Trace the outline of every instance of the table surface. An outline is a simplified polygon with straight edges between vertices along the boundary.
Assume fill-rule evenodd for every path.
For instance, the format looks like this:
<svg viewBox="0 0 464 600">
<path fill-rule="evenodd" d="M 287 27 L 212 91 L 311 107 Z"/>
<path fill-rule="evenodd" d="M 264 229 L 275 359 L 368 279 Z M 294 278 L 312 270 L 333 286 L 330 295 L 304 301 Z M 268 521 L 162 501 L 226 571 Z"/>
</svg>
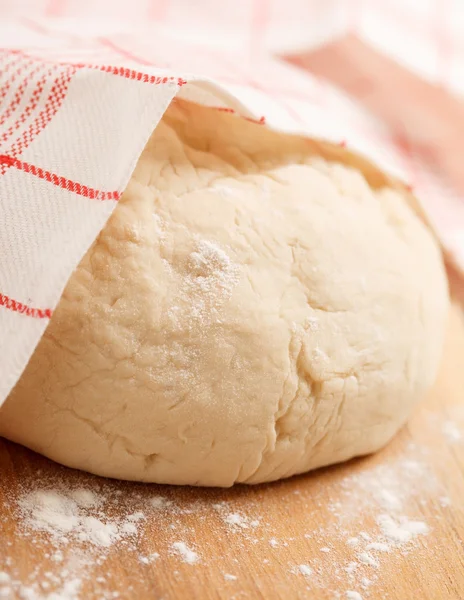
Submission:
<svg viewBox="0 0 464 600">
<path fill-rule="evenodd" d="M 375 455 L 273 484 L 253 487 L 237 486 L 228 490 L 184 488 L 139 484 L 107 480 L 64 468 L 19 446 L 0 439 L 0 598 L 65 600 L 125 598 L 130 599 L 279 599 L 386 598 L 391 600 L 464 598 L 464 377 L 464 316 L 456 302 L 451 310 L 443 363 L 436 385 L 426 401 L 416 411 L 409 423 L 384 450 Z M 105 548 L 77 540 L 70 534 L 67 541 L 33 528 L 21 503 L 34 491 L 57 487 L 66 492 L 77 487 L 93 491 L 103 499 L 97 518 L 116 523 L 132 521 L 136 526 Z M 382 514 L 411 534 L 410 541 L 394 542 L 395 533 L 381 534 Z M 197 555 L 183 555 L 176 543 L 183 542 Z"/>
</svg>

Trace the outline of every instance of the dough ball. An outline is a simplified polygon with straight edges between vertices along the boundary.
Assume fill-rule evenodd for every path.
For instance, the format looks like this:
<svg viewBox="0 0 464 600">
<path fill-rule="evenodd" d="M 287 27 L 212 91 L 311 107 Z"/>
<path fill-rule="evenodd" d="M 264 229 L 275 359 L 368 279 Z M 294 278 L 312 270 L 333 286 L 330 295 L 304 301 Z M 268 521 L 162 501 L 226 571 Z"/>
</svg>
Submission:
<svg viewBox="0 0 464 600">
<path fill-rule="evenodd" d="M 378 450 L 393 437 L 434 380 L 440 358 L 448 300 L 446 279 L 439 246 L 402 191 L 381 174 L 340 148 L 277 133 L 233 116 L 182 102 L 174 102 L 150 138 L 118 207 L 71 277 L 47 329 L 25 371 L 0 412 L 0 433 L 61 463 L 104 476 L 152 482 L 216 486 L 271 481 Z"/>
</svg>

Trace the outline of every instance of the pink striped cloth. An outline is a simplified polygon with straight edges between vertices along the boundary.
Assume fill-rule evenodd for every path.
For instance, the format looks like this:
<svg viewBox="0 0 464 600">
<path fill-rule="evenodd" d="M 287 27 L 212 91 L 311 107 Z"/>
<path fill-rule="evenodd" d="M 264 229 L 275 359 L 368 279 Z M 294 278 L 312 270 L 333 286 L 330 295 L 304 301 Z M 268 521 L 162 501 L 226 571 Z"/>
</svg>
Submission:
<svg viewBox="0 0 464 600">
<path fill-rule="evenodd" d="M 68 279 L 114 209 L 147 140 L 173 98 L 177 96 L 232 113 L 277 130 L 323 138 L 362 153 L 393 174 L 413 183 L 446 248 L 464 263 L 464 218 L 461 198 L 417 157 L 407 153 L 388 127 L 329 84 L 273 57 L 276 52 L 294 52 L 301 48 L 314 47 L 349 29 L 386 50 L 426 77 L 462 93 L 464 56 L 462 32 L 464 28 L 464 5 L 460 2 L 440 2 L 377 0 L 371 2 L 298 0 L 236 0 L 232 3 L 215 0 L 134 0 L 127 2 L 84 0 L 0 1 L 0 405 L 15 385 L 44 331 Z M 409 37 L 405 46 L 402 27 L 407 29 Z M 414 36 L 409 34 L 408 24 L 415 23 Z"/>
</svg>

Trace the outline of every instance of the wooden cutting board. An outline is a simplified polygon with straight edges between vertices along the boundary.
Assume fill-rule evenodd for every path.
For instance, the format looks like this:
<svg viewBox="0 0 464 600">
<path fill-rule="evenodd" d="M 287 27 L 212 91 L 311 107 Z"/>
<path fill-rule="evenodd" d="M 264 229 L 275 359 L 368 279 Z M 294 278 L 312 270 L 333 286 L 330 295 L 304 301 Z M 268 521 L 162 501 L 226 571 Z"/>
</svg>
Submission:
<svg viewBox="0 0 464 600">
<path fill-rule="evenodd" d="M 110 481 L 61 467 L 15 444 L 0 440 L 0 598 L 103 599 L 107 598 L 148 599 L 329 599 L 333 598 L 411 600 L 463 599 L 464 591 L 464 317 L 456 302 L 451 310 L 443 364 L 433 392 L 391 444 L 379 454 L 271 485 L 214 490 L 148 485 Z M 138 511 L 144 516 L 136 524 L 137 534 L 124 536 L 106 548 L 90 548 L 85 543 L 54 541 L 50 534 L 34 531 L 20 514 L 18 503 L 29 491 L 59 486 L 64 490 L 79 486 L 105 496 L 104 518 L 116 520 Z M 413 538 L 399 547 L 380 535 L 379 516 L 388 514 L 396 524 L 407 517 Z M 189 565 L 172 545 L 181 541 L 197 554 L 197 561 Z M 79 590 L 73 595 L 66 587 L 74 588 Z M 57 596 L 47 596 L 55 589 Z"/>
</svg>

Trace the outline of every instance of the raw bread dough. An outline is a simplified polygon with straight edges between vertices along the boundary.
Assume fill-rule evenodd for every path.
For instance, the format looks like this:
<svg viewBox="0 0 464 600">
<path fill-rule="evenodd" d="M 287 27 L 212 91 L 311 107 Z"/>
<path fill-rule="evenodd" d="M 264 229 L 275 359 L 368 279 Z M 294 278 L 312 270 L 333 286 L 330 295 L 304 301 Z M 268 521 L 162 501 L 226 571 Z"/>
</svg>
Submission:
<svg viewBox="0 0 464 600">
<path fill-rule="evenodd" d="M 396 433 L 433 381 L 439 361 L 448 302 L 447 285 L 440 251 L 431 233 L 405 199 L 407 193 L 383 186 L 392 185 L 385 176 L 340 148 L 278 133 L 212 109 L 175 101 L 149 140 L 117 209 L 72 276 L 45 334 L 23 375 L 0 412 L 0 434 L 67 465 L 110 477 L 178 484 L 229 486 L 236 482 L 255 483 L 274 480 L 378 450 Z"/>
</svg>

